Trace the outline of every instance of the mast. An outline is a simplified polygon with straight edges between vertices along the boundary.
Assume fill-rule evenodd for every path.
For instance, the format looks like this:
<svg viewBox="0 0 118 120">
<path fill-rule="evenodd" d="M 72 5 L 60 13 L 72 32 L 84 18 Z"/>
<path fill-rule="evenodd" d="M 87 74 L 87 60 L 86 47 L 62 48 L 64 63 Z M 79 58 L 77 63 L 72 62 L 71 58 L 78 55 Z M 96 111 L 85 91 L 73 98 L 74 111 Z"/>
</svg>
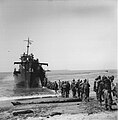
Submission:
<svg viewBox="0 0 118 120">
<path fill-rule="evenodd" d="M 25 66 L 25 75 L 26 87 L 29 88 L 30 87 L 29 84 L 30 80 L 28 76 L 28 74 L 26 68 L 26 63 Z M 28 58 L 29 51 L 29 47 L 31 44 L 31 42 L 34 42 L 30 40 L 28 36 L 28 40 L 23 40 L 27 42 L 27 56 Z M 28 63 L 28 67 L 29 69 L 29 65 Z"/>
<path fill-rule="evenodd" d="M 31 42 L 34 42 L 30 40 L 28 36 L 28 40 L 23 40 L 26 41 L 27 41 L 27 56 L 29 53 L 29 45 L 31 45 Z"/>
</svg>

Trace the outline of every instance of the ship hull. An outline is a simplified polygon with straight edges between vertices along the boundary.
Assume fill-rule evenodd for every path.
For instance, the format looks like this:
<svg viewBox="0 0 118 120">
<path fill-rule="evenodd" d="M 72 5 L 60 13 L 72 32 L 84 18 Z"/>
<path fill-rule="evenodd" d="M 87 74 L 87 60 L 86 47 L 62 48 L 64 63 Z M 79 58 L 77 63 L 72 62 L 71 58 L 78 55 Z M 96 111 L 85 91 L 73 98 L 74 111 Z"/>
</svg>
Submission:
<svg viewBox="0 0 118 120">
<path fill-rule="evenodd" d="M 16 73 L 18 72 L 14 73 L 14 77 L 15 85 L 17 88 L 35 88 L 42 87 L 41 82 L 41 81 L 40 77 L 36 75 L 37 74 L 30 72 L 26 72 L 25 70 L 20 73 Z"/>
</svg>

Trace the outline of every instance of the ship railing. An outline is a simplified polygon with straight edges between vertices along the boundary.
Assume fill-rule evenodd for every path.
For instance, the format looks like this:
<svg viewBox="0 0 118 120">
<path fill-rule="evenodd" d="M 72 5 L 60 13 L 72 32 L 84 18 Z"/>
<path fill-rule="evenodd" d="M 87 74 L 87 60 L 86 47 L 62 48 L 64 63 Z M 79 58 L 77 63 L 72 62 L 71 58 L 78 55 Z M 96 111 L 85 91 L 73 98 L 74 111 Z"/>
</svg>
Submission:
<svg viewBox="0 0 118 120">
<path fill-rule="evenodd" d="M 24 64 L 25 63 L 26 64 L 28 62 L 14 62 L 14 64 Z M 48 63 L 37 63 L 40 65 L 47 65 L 48 67 Z"/>
</svg>

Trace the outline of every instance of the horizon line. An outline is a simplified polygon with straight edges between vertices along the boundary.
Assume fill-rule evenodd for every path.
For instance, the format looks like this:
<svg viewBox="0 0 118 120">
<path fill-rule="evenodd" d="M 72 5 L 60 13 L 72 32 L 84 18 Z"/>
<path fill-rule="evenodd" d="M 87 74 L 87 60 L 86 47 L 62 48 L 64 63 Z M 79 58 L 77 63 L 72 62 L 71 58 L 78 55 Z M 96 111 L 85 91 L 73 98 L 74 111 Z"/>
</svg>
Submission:
<svg viewBox="0 0 118 120">
<path fill-rule="evenodd" d="M 103 70 L 101 71 L 105 70 L 103 71 L 110 70 L 118 70 L 117 68 L 114 68 L 110 69 L 53 69 L 49 71 L 95 71 L 100 70 L 98 71 Z M 0 71 L 1 73 L 4 72 L 14 72 L 12 71 Z"/>
</svg>

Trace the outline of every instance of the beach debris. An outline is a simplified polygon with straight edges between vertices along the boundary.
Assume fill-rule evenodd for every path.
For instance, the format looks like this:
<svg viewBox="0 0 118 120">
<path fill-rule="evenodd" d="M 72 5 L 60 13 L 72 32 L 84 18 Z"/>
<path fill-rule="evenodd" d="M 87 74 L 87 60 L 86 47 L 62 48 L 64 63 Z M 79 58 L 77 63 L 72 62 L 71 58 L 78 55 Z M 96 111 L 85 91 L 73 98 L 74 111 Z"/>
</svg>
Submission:
<svg viewBox="0 0 118 120">
<path fill-rule="evenodd" d="M 17 105 L 21 105 L 21 102 L 11 102 L 14 106 Z"/>
<path fill-rule="evenodd" d="M 56 115 L 61 115 L 63 113 L 57 112 L 53 112 L 49 115 L 52 117 Z"/>
<path fill-rule="evenodd" d="M 35 113 L 32 111 L 34 110 L 21 110 L 13 112 L 13 115 L 16 116 L 23 114 Z"/>
<path fill-rule="evenodd" d="M 53 99 L 49 100 L 49 99 L 45 101 L 35 102 L 31 102 L 27 103 L 23 102 L 25 103 L 19 102 L 11 102 L 14 106 L 18 105 L 22 105 L 33 104 L 41 104 L 54 103 L 60 103 L 73 102 L 80 102 L 82 100 L 78 98 L 60 98 L 62 99 L 58 98 L 60 99 L 56 98 L 58 99 L 52 100 Z"/>
</svg>

